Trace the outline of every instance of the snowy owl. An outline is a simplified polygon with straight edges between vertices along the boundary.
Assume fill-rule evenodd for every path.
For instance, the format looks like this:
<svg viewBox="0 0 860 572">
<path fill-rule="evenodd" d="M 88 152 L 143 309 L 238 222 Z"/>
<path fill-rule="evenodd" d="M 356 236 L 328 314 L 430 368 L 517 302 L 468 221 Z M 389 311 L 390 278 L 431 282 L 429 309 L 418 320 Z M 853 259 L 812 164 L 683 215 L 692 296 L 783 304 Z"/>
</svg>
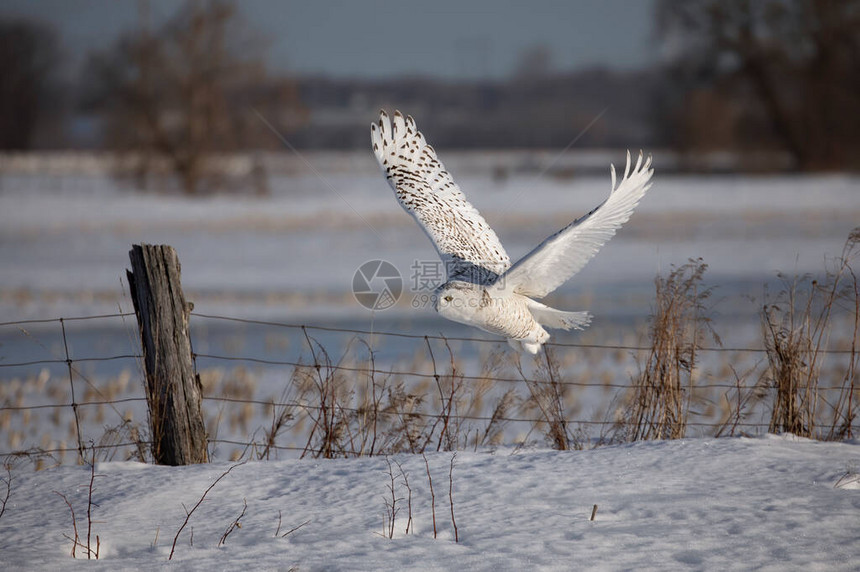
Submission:
<svg viewBox="0 0 860 572">
<path fill-rule="evenodd" d="M 466 198 L 417 128 L 413 119 L 396 111 L 392 123 L 387 114 L 381 110 L 379 121 L 370 126 L 373 151 L 400 204 L 418 222 L 435 246 L 446 268 L 448 280 L 434 291 L 434 309 L 445 318 L 503 336 L 514 349 L 536 354 L 550 336 L 544 328 L 583 329 L 591 322 L 591 315 L 585 311 L 573 312 L 557 310 L 536 301 L 553 291 L 579 271 L 630 217 L 634 209 L 649 187 L 652 174 L 650 155 L 645 161 L 641 153 L 632 169 L 629 151 L 623 178 L 617 184 L 614 166 L 610 166 L 611 186 L 609 197 L 593 210 L 552 235 L 513 265 L 495 233 Z"/>
</svg>

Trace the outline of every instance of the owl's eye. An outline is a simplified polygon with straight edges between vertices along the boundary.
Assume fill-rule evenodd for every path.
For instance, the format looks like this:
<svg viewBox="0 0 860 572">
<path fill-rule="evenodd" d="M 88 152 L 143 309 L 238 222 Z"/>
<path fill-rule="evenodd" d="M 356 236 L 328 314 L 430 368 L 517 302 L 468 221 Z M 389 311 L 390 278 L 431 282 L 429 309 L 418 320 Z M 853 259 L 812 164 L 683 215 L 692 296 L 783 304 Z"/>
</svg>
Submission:
<svg viewBox="0 0 860 572">
<path fill-rule="evenodd" d="M 447 302 L 451 302 L 453 299 L 454 298 L 450 295 L 446 295 L 444 298 L 445 301 Z"/>
</svg>

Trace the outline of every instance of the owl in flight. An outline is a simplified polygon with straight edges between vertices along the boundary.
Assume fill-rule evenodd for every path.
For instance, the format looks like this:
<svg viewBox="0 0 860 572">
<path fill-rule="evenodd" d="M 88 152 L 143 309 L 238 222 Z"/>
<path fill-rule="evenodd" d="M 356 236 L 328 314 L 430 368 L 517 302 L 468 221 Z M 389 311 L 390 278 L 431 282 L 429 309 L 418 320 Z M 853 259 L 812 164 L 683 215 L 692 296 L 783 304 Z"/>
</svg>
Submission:
<svg viewBox="0 0 860 572">
<path fill-rule="evenodd" d="M 370 126 L 373 151 L 400 204 L 418 222 L 435 246 L 446 268 L 448 280 L 434 291 L 434 308 L 445 318 L 503 336 L 513 348 L 536 354 L 550 336 L 544 328 L 583 329 L 591 322 L 591 315 L 586 311 L 570 312 L 551 308 L 537 301 L 553 291 L 579 271 L 630 217 L 634 209 L 649 187 L 652 173 L 650 156 L 644 160 L 641 153 L 632 169 L 629 151 L 623 179 L 617 183 L 614 166 L 610 166 L 611 186 L 609 197 L 593 210 L 552 235 L 513 265 L 495 233 L 466 198 L 417 128 L 413 119 L 396 111 L 392 120 L 381 110 L 379 121 Z"/>
</svg>

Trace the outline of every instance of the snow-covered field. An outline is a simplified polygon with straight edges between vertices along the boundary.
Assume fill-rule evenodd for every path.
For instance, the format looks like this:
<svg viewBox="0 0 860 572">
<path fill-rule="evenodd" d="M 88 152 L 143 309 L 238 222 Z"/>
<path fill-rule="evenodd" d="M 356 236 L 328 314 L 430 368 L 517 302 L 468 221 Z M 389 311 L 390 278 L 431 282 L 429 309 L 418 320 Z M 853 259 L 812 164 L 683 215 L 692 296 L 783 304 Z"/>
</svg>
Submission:
<svg viewBox="0 0 860 572">
<path fill-rule="evenodd" d="M 383 536 L 390 479 L 385 458 L 326 461 L 290 460 L 248 463 L 237 467 L 213 487 L 177 539 L 173 561 L 168 561 L 175 535 L 190 511 L 210 485 L 230 467 L 223 463 L 172 468 L 130 463 L 97 463 L 92 512 L 91 546 L 99 539 L 99 569 L 274 570 L 687 570 L 852 571 L 860 567 L 860 483 L 842 477 L 860 465 L 860 444 L 813 442 L 787 437 L 704 439 L 641 443 L 570 452 L 541 451 L 457 453 L 452 474 L 454 515 L 459 542 L 455 542 L 449 498 L 450 453 L 427 455 L 433 486 L 438 537 L 434 539 L 430 487 L 421 456 L 397 456 L 411 488 L 412 529 L 406 535 L 409 493 L 394 462 L 396 506 L 393 540 Z M 43 472 L 13 471 L 11 495 L 0 521 L 0 563 L 4 570 L 92 570 L 95 563 L 70 557 L 72 524 L 68 507 L 58 493 L 64 494 L 75 509 L 80 537 L 86 545 L 89 467 L 68 466 Z M 247 502 L 247 510 L 221 547 L 219 541 Z M 276 536 L 280 519 L 280 534 L 306 523 L 285 537 Z"/>
<path fill-rule="evenodd" d="M 199 315 L 216 315 L 339 328 L 492 339 L 484 333 L 443 320 L 427 308 L 413 309 L 422 277 L 415 268 L 438 260 L 428 240 L 396 203 L 368 152 L 334 161 L 329 154 L 307 156 L 321 176 L 306 170 L 272 176 L 269 198 L 230 194 L 191 199 L 172 193 L 140 192 L 117 185 L 109 176 L 93 173 L 66 175 L 6 172 L 0 180 L 0 322 L 131 312 L 124 275 L 131 245 L 142 241 L 175 245 L 182 263 L 184 289 Z M 566 309 L 589 309 L 596 317 L 585 333 L 553 332 L 553 341 L 629 346 L 643 343 L 653 298 L 653 277 L 699 256 L 709 265 L 705 285 L 715 286 L 712 318 L 726 347 L 760 347 L 758 314 L 768 286 L 772 295 L 780 287 L 775 274 L 823 274 L 827 257 L 838 256 L 849 232 L 860 220 L 860 181 L 854 176 L 684 176 L 662 173 L 658 155 L 654 185 L 628 224 L 580 274 L 549 297 L 549 304 Z M 605 198 L 610 178 L 590 171 L 565 179 L 513 171 L 505 178 L 493 177 L 494 161 L 508 160 L 510 155 L 452 156 L 448 163 L 465 192 L 493 226 L 514 259 Z M 192 335 L 197 353 L 295 362 L 308 356 L 302 330 L 234 323 L 192 316 Z M 76 322 L 65 322 L 71 359 L 139 354 L 133 317 Z M 0 325 L 0 364 L 65 359 L 60 323 Z M 365 260 L 388 259 L 402 272 L 405 290 L 397 307 L 373 313 L 358 305 L 350 292 L 354 272 Z M 69 401 L 65 363 L 0 368 L 0 379 L 19 379 L 4 398 L 26 405 Z M 596 362 L 582 350 L 566 350 L 561 360 L 587 368 L 574 374 L 624 383 L 636 368 L 632 355 L 598 357 Z M 368 337 L 381 367 L 415 366 L 416 355 L 427 361 L 424 343 L 377 335 Z M 134 358 L 76 364 L 85 380 L 119 376 L 115 382 L 140 397 L 139 369 Z M 258 369 L 256 399 L 277 399 L 283 389 L 284 369 Z M 491 344 L 457 342 L 454 349 L 476 374 Z M 315 331 L 336 360 L 355 336 Z M 761 356 L 742 354 L 729 357 L 738 372 L 748 371 Z M 224 368 L 232 364 L 201 357 L 199 368 Z M 102 421 L 91 422 L 109 425 L 123 419 L 125 406 Z M 20 446 L 43 438 L 37 433 L 11 439 Z M 581 395 L 584 410 L 594 414 L 598 406 Z M 230 437 L 246 439 L 253 430 L 241 428 Z M 130 402 L 128 409 L 139 421 L 142 407 Z M 622 162 L 624 155 L 609 153 L 600 160 Z M 727 367 L 725 363 L 710 363 L 710 370 Z M 596 367 L 601 360 L 619 363 Z M 66 428 L 67 418 L 53 421 Z"/>
<path fill-rule="evenodd" d="M 860 564 L 860 489 L 833 486 L 860 465 L 858 443 L 817 443 L 789 437 L 694 439 L 607 447 L 563 453 L 548 451 L 530 425 L 511 430 L 526 447 L 458 452 L 453 473 L 454 506 L 460 542 L 454 542 L 448 498 L 450 452 L 428 455 L 435 491 L 439 538 L 434 540 L 428 482 L 422 457 L 398 456 L 412 488 L 414 532 L 406 536 L 407 492 L 396 467 L 398 507 L 394 539 L 382 538 L 388 478 L 383 458 L 324 461 L 287 458 L 238 466 L 212 489 L 179 538 L 173 564 L 166 563 L 173 538 L 189 511 L 237 452 L 224 445 L 211 447 L 216 463 L 172 469 L 126 462 L 97 463 L 91 533 L 100 537 L 100 557 L 111 570 L 140 568 L 326 570 L 433 569 L 856 570 Z M 349 329 L 489 338 L 412 307 L 414 265 L 436 259 L 430 243 L 396 203 L 368 154 L 353 157 L 355 172 L 326 166 L 323 155 L 308 157 L 323 177 L 307 173 L 274 176 L 270 198 L 223 195 L 198 199 L 123 189 L 103 175 L 0 174 L 0 365 L 66 357 L 59 323 L 1 325 L 9 321 L 130 312 L 124 276 L 132 243 L 169 243 L 179 250 L 186 296 L 195 303 L 192 330 L 196 353 L 291 361 L 308 357 L 302 330 L 214 320 L 208 314 Z M 555 334 L 554 341 L 633 345 L 643 342 L 656 274 L 698 256 L 710 265 L 705 285 L 715 286 L 713 322 L 727 347 L 758 346 L 760 308 L 766 288 L 779 289 L 776 273 L 820 275 L 860 219 L 860 180 L 850 176 L 713 177 L 663 174 L 657 161 L 654 186 L 627 225 L 582 272 L 548 301 L 559 308 L 592 310 L 596 320 L 585 334 Z M 595 206 L 609 190 L 609 177 L 589 174 L 562 179 L 516 173 L 494 180 L 490 153 L 477 168 L 454 157 L 448 167 L 516 259 L 553 231 Z M 70 559 L 72 520 L 60 493 L 71 501 L 85 540 L 89 468 L 69 464 L 36 473 L 24 458 L 13 461 L 11 494 L 0 519 L 0 569 L 69 569 L 92 565 Z M 2 411 L 0 450 L 74 447 L 73 418 L 68 408 Z M 22 406 L 69 402 L 67 368 L 62 363 L 0 368 L 1 403 Z M 570 379 L 607 384 L 592 390 L 609 401 L 607 389 L 628 382 L 636 368 L 634 352 L 561 347 L 556 354 Z M 65 323 L 71 359 L 139 353 L 133 317 Z M 138 365 L 131 359 L 75 363 L 79 399 L 94 400 L 142 395 Z M 350 291 L 354 270 L 371 258 L 391 261 L 403 275 L 406 291 L 397 307 L 373 314 L 356 303 Z M 277 401 L 290 375 L 284 367 L 250 366 L 239 375 L 230 362 L 198 358 L 217 391 L 238 385 L 243 397 Z M 430 373 L 423 340 L 363 335 L 376 351 L 377 367 Z M 263 406 L 238 419 L 220 404 L 206 401 L 207 419 L 218 417 L 219 438 L 246 440 L 272 417 Z M 122 418 L 144 419 L 145 405 L 137 400 L 95 410 L 82 408 L 84 436 L 96 441 Z M 763 356 L 721 352 L 719 362 L 702 362 L 703 381 L 734 382 L 728 364 L 741 373 Z M 475 373 L 499 343 L 453 342 L 467 372 Z M 601 405 L 593 394 L 577 389 L 571 414 L 599 417 Z M 315 333 L 337 359 L 355 336 L 316 329 Z M 244 508 L 248 509 L 222 547 L 217 541 Z M 284 538 L 275 537 L 280 513 L 282 533 L 310 521 Z M 691 428 L 688 437 L 710 434 Z"/>
<path fill-rule="evenodd" d="M 131 245 L 140 241 L 175 245 L 183 265 L 183 285 L 199 311 L 290 320 L 371 319 L 349 294 L 354 271 L 366 260 L 385 259 L 397 266 L 409 288 L 416 262 L 437 260 L 429 241 L 398 205 L 368 156 L 356 156 L 357 174 L 346 174 L 317 164 L 321 178 L 309 173 L 272 177 L 270 197 L 220 196 L 198 199 L 118 188 L 110 178 L 95 176 L 62 177 L 6 174 L 0 177 L 0 321 L 107 312 L 130 308 L 122 283 Z M 635 292 L 650 293 L 655 273 L 700 256 L 710 265 L 709 281 L 722 287 L 731 307 L 744 307 L 737 294 L 761 297 L 761 286 L 779 271 L 790 274 L 822 271 L 825 256 L 837 256 L 849 232 L 860 219 L 860 180 L 850 176 L 707 177 L 663 174 L 657 161 L 653 187 L 626 226 L 576 278 L 556 292 L 556 299 L 588 297 L 600 324 L 600 309 L 642 317 L 649 311 Z M 453 171 L 463 190 L 497 232 L 514 260 L 548 235 L 602 201 L 609 189 L 609 176 L 584 175 L 565 179 L 516 174 L 495 181 L 489 172 L 463 168 L 464 174 Z M 410 296 L 403 296 L 400 309 L 413 316 Z"/>
</svg>

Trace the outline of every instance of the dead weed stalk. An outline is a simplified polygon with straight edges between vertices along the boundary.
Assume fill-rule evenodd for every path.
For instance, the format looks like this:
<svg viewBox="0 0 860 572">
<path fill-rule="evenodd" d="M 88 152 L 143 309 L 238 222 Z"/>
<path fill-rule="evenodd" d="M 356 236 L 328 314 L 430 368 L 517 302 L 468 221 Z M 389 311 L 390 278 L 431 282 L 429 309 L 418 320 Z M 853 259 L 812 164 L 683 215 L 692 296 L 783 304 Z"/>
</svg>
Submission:
<svg viewBox="0 0 860 572">
<path fill-rule="evenodd" d="M 702 279 L 708 265 L 700 258 L 673 269 L 666 278 L 659 276 L 655 279 L 656 293 L 649 331 L 650 347 L 646 361 L 633 385 L 624 419 L 617 426 L 622 441 L 657 439 L 675 439 L 684 437 L 691 403 L 695 399 L 697 358 L 704 339 L 708 334 L 718 346 L 720 339 L 712 329 L 707 304 L 713 288 L 702 288 Z"/>
<path fill-rule="evenodd" d="M 768 361 L 767 377 L 775 394 L 769 428 L 770 432 L 786 432 L 809 438 L 842 439 L 853 437 L 852 426 L 857 413 L 858 334 L 860 330 L 860 285 L 850 262 L 857 257 L 856 247 L 860 240 L 860 227 L 856 227 L 849 236 L 841 254 L 827 271 L 823 283 L 809 277 L 787 279 L 781 275 L 784 287 L 774 302 L 765 304 L 762 309 L 762 333 Z M 852 323 L 852 338 L 847 352 L 845 370 L 836 399 L 828 399 L 819 384 L 836 312 L 844 312 Z"/>
</svg>

